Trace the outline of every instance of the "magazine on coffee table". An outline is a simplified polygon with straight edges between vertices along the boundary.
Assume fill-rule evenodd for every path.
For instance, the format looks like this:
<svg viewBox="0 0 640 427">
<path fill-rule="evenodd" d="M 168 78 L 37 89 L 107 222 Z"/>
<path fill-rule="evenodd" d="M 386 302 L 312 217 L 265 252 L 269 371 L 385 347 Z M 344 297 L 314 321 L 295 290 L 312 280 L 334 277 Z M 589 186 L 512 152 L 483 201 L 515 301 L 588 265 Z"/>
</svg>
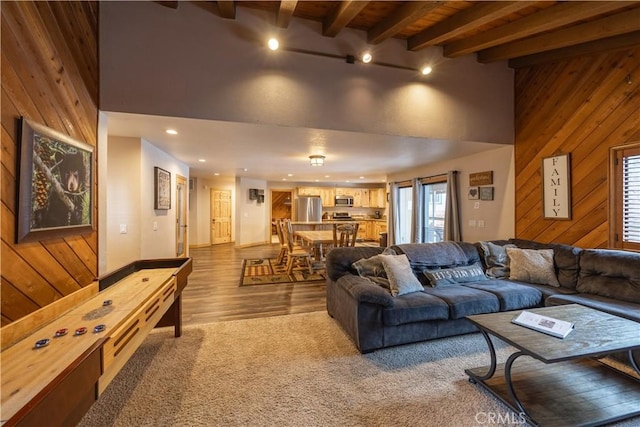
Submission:
<svg viewBox="0 0 640 427">
<path fill-rule="evenodd" d="M 575 328 L 573 323 L 553 318 L 526 311 L 525 310 L 512 320 L 512 323 L 519 325 L 560 338 L 564 338 Z"/>
</svg>

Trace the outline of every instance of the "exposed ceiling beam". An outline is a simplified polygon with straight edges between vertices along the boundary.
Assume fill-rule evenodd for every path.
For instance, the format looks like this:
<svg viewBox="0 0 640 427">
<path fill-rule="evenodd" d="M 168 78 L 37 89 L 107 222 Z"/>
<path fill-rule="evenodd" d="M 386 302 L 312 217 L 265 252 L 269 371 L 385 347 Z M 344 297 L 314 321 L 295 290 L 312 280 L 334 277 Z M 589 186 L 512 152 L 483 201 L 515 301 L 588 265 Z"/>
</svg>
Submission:
<svg viewBox="0 0 640 427">
<path fill-rule="evenodd" d="M 607 52 L 611 52 L 640 46 L 640 30 L 632 33 L 628 33 L 612 37 L 554 50 L 512 59 L 508 63 L 509 67 L 514 68 L 522 68 L 529 67 L 553 61 L 563 60 L 574 57 L 592 55 Z"/>
<path fill-rule="evenodd" d="M 407 45 L 408 50 L 415 51 L 431 46 L 441 44 L 445 41 L 505 16 L 519 11 L 536 3 L 535 1 L 521 1 L 503 2 L 499 1 L 497 2 L 482 2 L 468 9 L 462 11 L 445 20 L 440 22 L 409 38 Z"/>
<path fill-rule="evenodd" d="M 368 43 L 373 44 L 377 44 L 395 35 L 401 31 L 406 27 L 422 17 L 426 14 L 436 9 L 445 2 L 433 1 L 409 1 L 395 11 L 388 17 L 381 21 L 368 31 L 367 38 Z"/>
<path fill-rule="evenodd" d="M 551 30 L 556 27 L 565 25 L 625 7 L 634 2 L 617 2 L 613 1 L 603 2 L 581 2 L 567 2 L 556 5 L 520 19 L 469 38 L 454 42 L 445 46 L 443 53 L 445 57 L 453 58 L 509 42 L 538 33 Z"/>
<path fill-rule="evenodd" d="M 634 9 L 625 12 L 571 27 L 494 47 L 478 52 L 478 60 L 483 63 L 496 61 L 538 53 L 604 38 L 637 31 L 640 20 L 640 9 Z"/>
<path fill-rule="evenodd" d="M 276 25 L 281 28 L 287 28 L 289 24 L 295 10 L 298 0 L 281 0 L 279 9 L 277 14 Z"/>
<path fill-rule="evenodd" d="M 217 0 L 217 4 L 221 18 L 231 19 L 235 19 L 236 12 L 235 7 L 235 2 L 226 0 Z"/>
<path fill-rule="evenodd" d="M 176 0 L 177 1 L 153 1 L 156 3 L 169 8 L 176 9 L 178 8 L 178 3 L 180 3 Z"/>
<path fill-rule="evenodd" d="M 370 2 L 366 1 L 355 1 L 347 0 L 339 3 L 326 17 L 323 22 L 323 35 L 329 37 L 335 37 L 342 29 L 346 27 L 349 22 Z"/>
</svg>

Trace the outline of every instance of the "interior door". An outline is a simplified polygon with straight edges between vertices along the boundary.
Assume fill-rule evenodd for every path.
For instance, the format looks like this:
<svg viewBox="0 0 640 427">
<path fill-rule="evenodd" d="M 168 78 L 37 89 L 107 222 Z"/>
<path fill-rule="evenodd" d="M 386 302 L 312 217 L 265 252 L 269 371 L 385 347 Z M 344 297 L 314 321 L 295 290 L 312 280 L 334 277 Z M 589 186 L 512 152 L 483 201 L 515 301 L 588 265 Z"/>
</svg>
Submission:
<svg viewBox="0 0 640 427">
<path fill-rule="evenodd" d="M 176 205 L 177 209 L 176 216 L 176 257 L 186 257 L 187 227 L 187 201 L 188 197 L 187 188 L 187 179 L 177 174 L 176 179 L 177 183 L 176 194 Z"/>
<path fill-rule="evenodd" d="M 231 241 L 231 192 L 228 190 L 219 190 L 211 189 L 211 243 L 214 244 L 227 243 Z"/>
</svg>

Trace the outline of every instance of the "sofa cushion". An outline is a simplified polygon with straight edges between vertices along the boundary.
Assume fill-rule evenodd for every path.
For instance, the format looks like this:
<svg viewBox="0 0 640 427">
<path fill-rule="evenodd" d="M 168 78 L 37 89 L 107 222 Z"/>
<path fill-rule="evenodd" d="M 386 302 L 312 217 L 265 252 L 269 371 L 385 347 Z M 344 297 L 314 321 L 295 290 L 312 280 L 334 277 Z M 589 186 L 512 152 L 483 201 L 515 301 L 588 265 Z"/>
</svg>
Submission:
<svg viewBox="0 0 640 427">
<path fill-rule="evenodd" d="M 568 245 L 553 243 L 543 243 L 521 239 L 511 239 L 510 242 L 514 244 L 519 248 L 528 249 L 553 249 L 554 253 L 554 262 L 558 281 L 561 287 L 571 289 L 575 289 L 577 284 L 579 273 L 579 260 L 583 249 L 578 247 Z"/>
<path fill-rule="evenodd" d="M 486 269 L 486 274 L 488 277 L 499 278 L 509 278 L 509 260 L 506 253 L 506 248 L 511 247 L 515 248 L 516 246 L 508 243 L 503 245 L 487 241 L 481 241 L 476 244 L 482 255 L 483 263 Z"/>
<path fill-rule="evenodd" d="M 470 266 L 463 266 L 450 268 L 436 269 L 427 269 L 422 272 L 428 278 L 429 282 L 432 287 L 454 285 L 462 283 L 475 282 L 484 280 L 488 280 L 480 264 L 478 263 Z"/>
<path fill-rule="evenodd" d="M 540 306 L 543 304 L 542 292 L 535 288 L 513 282 L 503 279 L 491 279 L 489 280 L 473 283 L 465 283 L 464 286 L 484 291 L 489 292 L 495 295 L 500 303 L 500 311 L 507 311 Z"/>
<path fill-rule="evenodd" d="M 553 295 L 575 294 L 578 292 L 574 290 L 562 287 L 555 287 L 547 285 L 530 283 L 528 282 L 517 281 L 509 279 L 501 279 L 514 283 L 533 288 L 539 290 L 542 294 L 543 301 L 544 300 Z"/>
<path fill-rule="evenodd" d="M 509 277 L 510 279 L 559 287 L 559 283 L 556 276 L 554 266 L 552 249 L 543 249 L 539 250 L 531 249 L 507 248 L 506 250 L 509 261 L 510 270 Z"/>
<path fill-rule="evenodd" d="M 469 315 L 498 312 L 500 308 L 500 304 L 497 297 L 492 293 L 472 288 L 468 286 L 449 286 L 447 287 L 425 288 L 424 292 L 442 299 L 449 307 L 449 319 L 459 319 Z"/>
<path fill-rule="evenodd" d="M 380 255 L 384 269 L 389 280 L 389 285 L 392 296 L 398 296 L 423 290 L 423 286 L 414 274 L 409 263 L 409 261 L 406 255 Z"/>
<path fill-rule="evenodd" d="M 614 250 L 598 249 L 583 250 L 580 260 L 580 275 L 576 288 L 579 292 L 597 295 L 634 303 L 640 303 L 640 253 Z"/>
<path fill-rule="evenodd" d="M 389 326 L 395 326 L 408 323 L 432 320 L 444 320 L 449 318 L 449 308 L 448 304 L 439 298 L 422 292 L 416 292 L 397 297 L 393 299 L 393 305 L 384 309 L 382 313 L 382 320 L 384 325 Z"/>
</svg>

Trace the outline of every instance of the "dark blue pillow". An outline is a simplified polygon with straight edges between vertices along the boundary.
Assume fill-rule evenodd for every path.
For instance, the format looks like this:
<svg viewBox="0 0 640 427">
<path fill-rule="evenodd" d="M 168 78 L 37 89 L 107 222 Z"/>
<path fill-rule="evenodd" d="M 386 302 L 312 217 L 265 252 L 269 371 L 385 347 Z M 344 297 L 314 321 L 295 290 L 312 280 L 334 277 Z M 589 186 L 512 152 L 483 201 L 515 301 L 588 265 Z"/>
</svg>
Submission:
<svg viewBox="0 0 640 427">
<path fill-rule="evenodd" d="M 477 263 L 472 265 L 451 268 L 439 269 L 427 269 L 422 272 L 428 278 L 429 282 L 432 287 L 455 285 L 461 283 L 465 283 L 488 280 L 480 264 Z"/>
</svg>

